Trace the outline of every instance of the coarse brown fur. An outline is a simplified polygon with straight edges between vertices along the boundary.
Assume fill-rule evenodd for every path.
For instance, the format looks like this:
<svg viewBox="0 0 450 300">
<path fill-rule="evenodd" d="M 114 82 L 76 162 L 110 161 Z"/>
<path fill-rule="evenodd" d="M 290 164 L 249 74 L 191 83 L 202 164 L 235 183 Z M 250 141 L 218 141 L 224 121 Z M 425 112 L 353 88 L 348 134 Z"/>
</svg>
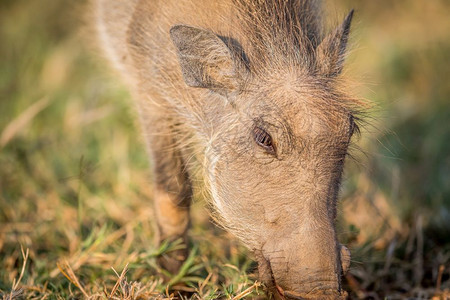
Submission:
<svg viewBox="0 0 450 300">
<path fill-rule="evenodd" d="M 335 232 L 336 202 L 344 161 L 355 124 L 356 102 L 345 93 L 340 78 L 350 26 L 352 11 L 337 29 L 326 36 L 322 30 L 318 0 L 235 0 L 215 1 L 193 0 L 96 0 L 98 37 L 107 56 L 127 81 L 137 102 L 153 168 L 155 184 L 155 207 L 158 224 L 159 240 L 185 238 L 189 223 L 189 207 L 192 195 L 190 162 L 194 161 L 201 166 L 209 189 L 216 218 L 220 224 L 237 236 L 254 252 L 259 264 L 260 277 L 277 297 L 294 299 L 325 298 L 335 299 L 345 297 L 340 280 L 342 271 L 349 267 L 349 251 L 338 243 Z M 182 262 L 174 256 L 160 262 L 171 271 L 176 271 Z M 181 251 L 175 255 L 185 257 L 186 252 Z"/>
</svg>

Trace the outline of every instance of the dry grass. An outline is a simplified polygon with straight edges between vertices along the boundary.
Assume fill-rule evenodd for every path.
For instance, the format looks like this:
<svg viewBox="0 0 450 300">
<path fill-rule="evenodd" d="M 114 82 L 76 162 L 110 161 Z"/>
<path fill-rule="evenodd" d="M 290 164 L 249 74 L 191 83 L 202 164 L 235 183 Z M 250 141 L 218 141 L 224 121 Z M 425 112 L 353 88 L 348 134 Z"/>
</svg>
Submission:
<svg viewBox="0 0 450 300">
<path fill-rule="evenodd" d="M 211 299 L 265 298 L 264 290 L 254 275 L 256 266 L 247 251 L 235 240 L 211 224 L 200 198 L 193 207 L 192 253 L 178 274 L 170 274 L 158 267 L 156 258 L 180 247 L 179 243 L 165 244 L 157 248 L 153 242 L 152 188 L 146 155 L 141 142 L 130 97 L 121 84 L 106 76 L 108 72 L 81 46 L 75 29 L 80 25 L 67 3 L 45 0 L 38 2 L 4 0 L 0 4 L 0 186 L 0 298 L 5 299 L 172 299 L 176 298 Z M 351 72 L 363 81 L 355 92 L 372 100 L 379 108 L 373 118 L 379 120 L 364 128 L 363 137 L 358 143 L 368 157 L 354 153 L 359 163 L 349 162 L 342 192 L 340 238 L 352 251 L 351 269 L 344 282 L 351 298 L 382 299 L 417 298 L 450 299 L 450 162 L 449 95 L 450 7 L 446 1 L 406 1 L 401 3 L 346 1 L 344 8 L 334 3 L 327 6 L 333 17 L 333 8 L 343 13 L 351 7 L 357 8 L 354 39 L 360 43 L 350 57 Z"/>
</svg>

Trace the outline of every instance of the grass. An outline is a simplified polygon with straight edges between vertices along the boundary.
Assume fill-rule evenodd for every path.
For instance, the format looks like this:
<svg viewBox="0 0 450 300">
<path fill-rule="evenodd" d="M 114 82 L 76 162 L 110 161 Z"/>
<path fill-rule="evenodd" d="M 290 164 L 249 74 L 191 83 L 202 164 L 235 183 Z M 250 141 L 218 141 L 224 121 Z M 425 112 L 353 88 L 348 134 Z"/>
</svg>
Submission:
<svg viewBox="0 0 450 300">
<path fill-rule="evenodd" d="M 178 274 L 169 274 L 156 265 L 156 258 L 180 247 L 176 242 L 156 247 L 153 238 L 152 188 L 147 159 L 136 121 L 136 113 L 126 90 L 82 44 L 77 29 L 80 23 L 73 4 L 47 0 L 37 2 L 4 0 L 0 4 L 0 165 L 0 298 L 5 299 L 70 299 L 87 298 L 136 299 L 186 297 L 197 299 L 226 299 L 265 298 L 264 289 L 256 279 L 256 265 L 245 248 L 229 235 L 212 225 L 200 196 L 193 205 L 192 254 Z M 351 298 L 450 298 L 450 291 L 450 127 L 446 126 L 450 117 L 448 70 L 450 43 L 449 5 L 445 1 L 423 2 L 406 1 L 407 5 L 393 4 L 387 1 L 368 3 L 349 0 L 328 9 L 342 12 L 351 7 L 356 7 L 357 17 L 353 39 L 359 44 L 350 56 L 348 73 L 363 82 L 354 92 L 373 101 L 378 111 L 358 143 L 367 157 L 354 153 L 359 163 L 349 162 L 341 195 L 339 237 L 352 250 L 352 267 L 344 282 Z"/>
</svg>

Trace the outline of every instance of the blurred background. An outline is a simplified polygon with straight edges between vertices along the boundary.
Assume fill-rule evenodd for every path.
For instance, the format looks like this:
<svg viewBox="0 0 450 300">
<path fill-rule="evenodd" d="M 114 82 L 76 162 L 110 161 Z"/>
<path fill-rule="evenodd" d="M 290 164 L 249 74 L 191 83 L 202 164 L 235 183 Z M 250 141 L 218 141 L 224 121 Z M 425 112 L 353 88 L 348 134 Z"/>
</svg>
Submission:
<svg viewBox="0 0 450 300">
<path fill-rule="evenodd" d="M 147 158 L 136 122 L 136 113 L 128 92 L 90 47 L 83 19 L 83 5 L 70 1 L 42 0 L 38 1 L 2 0 L 0 4 L 0 294 L 6 299 L 23 296 L 28 299 L 45 297 L 60 298 L 113 295 L 128 299 L 127 289 L 142 297 L 168 297 L 167 284 L 176 290 L 200 298 L 265 297 L 254 275 L 255 263 L 240 244 L 212 225 L 201 199 L 194 206 L 193 251 L 187 266 L 178 274 L 165 274 L 155 263 L 155 257 L 176 248 L 177 244 L 155 249 L 153 241 L 152 190 Z M 352 81 L 352 92 L 367 101 L 370 107 L 346 167 L 339 210 L 339 239 L 352 250 L 352 266 L 344 281 L 351 298 L 380 299 L 450 297 L 450 2 L 445 0 L 421 1 L 368 1 L 346 0 L 337 2 L 328 0 L 325 7 L 328 24 L 337 24 L 352 7 L 356 10 L 351 36 L 351 47 L 345 72 Z M 127 282 L 121 279 L 121 288 L 113 289 L 119 277 L 111 267 L 120 274 L 128 262 Z"/>
</svg>

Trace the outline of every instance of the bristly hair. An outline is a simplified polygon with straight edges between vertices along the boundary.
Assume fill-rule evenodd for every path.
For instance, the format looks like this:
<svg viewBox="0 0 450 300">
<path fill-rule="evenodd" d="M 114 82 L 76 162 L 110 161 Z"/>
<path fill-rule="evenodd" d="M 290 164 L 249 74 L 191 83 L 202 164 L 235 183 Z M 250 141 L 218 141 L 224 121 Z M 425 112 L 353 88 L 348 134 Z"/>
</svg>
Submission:
<svg viewBox="0 0 450 300">
<path fill-rule="evenodd" d="M 309 70 L 314 69 L 315 57 L 315 50 L 322 39 L 322 30 L 320 12 L 320 1 L 316 0 L 233 0 L 240 13 L 240 21 L 244 34 L 249 41 L 246 56 L 250 59 L 250 69 L 255 70 L 258 68 L 252 68 L 251 65 L 260 67 L 270 62 L 291 66 L 300 66 Z"/>
</svg>

